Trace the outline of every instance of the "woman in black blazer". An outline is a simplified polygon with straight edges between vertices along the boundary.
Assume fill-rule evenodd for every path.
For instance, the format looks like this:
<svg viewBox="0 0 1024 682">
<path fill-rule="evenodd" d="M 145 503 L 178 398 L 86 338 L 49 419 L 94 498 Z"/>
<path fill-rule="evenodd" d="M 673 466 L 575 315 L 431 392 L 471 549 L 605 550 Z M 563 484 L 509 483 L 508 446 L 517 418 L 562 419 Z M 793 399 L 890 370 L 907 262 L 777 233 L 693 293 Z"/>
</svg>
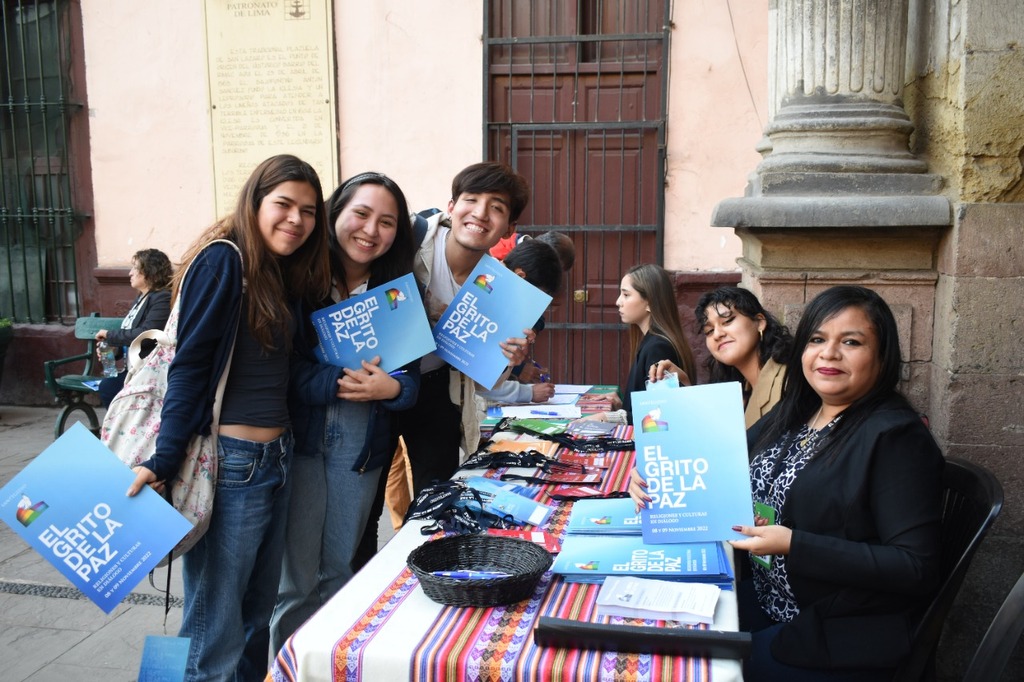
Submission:
<svg viewBox="0 0 1024 682">
<path fill-rule="evenodd" d="M 123 319 L 121 328 L 114 330 L 101 329 L 95 334 L 95 339 L 118 349 L 130 345 L 139 334 L 150 329 L 163 329 L 169 317 L 171 297 L 170 285 L 173 271 L 169 258 L 162 251 L 155 249 L 146 249 L 137 252 L 132 258 L 132 267 L 129 273 L 130 285 L 139 293 L 132 307 Z M 113 398 L 123 387 L 127 372 L 126 368 L 116 376 L 103 379 L 99 385 L 98 391 L 102 405 L 107 408 Z M 150 347 L 142 347 L 141 356 L 146 357 L 156 343 L 147 339 Z"/>
<path fill-rule="evenodd" d="M 896 323 L 888 306 L 879 295 L 863 287 L 841 286 L 822 291 L 808 306 L 798 326 L 781 403 L 747 432 L 753 458 L 750 467 L 756 523 L 735 529 L 750 537 L 731 544 L 752 554 L 752 578 L 738 586 L 741 627 L 753 634 L 753 654 L 746 664 L 745 677 L 751 680 L 888 680 L 910 650 L 910 636 L 916 620 L 939 585 L 942 453 L 920 418 L 896 389 L 900 373 L 900 351 Z"/>
</svg>

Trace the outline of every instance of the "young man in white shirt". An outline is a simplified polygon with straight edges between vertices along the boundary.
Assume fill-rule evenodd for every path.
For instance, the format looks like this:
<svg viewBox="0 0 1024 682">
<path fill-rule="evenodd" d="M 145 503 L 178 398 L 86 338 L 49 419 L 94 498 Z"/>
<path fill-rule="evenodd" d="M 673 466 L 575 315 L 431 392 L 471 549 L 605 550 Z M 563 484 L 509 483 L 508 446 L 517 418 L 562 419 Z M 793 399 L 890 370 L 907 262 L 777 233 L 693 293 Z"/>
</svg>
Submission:
<svg viewBox="0 0 1024 682">
<path fill-rule="evenodd" d="M 527 181 L 507 165 L 491 162 L 470 165 L 455 176 L 446 212 L 429 217 L 426 234 L 414 261 L 414 272 L 424 291 L 424 301 L 431 324 L 436 322 L 482 257 L 501 239 L 513 233 L 518 219 L 530 199 Z M 432 353 L 421 359 L 421 386 L 416 406 L 398 415 L 398 429 L 404 439 L 412 472 L 414 495 L 436 480 L 448 480 L 458 467 L 460 446 L 466 453 L 474 452 L 479 441 L 479 424 L 476 411 L 474 382 Z M 523 336 L 506 340 L 501 346 L 513 367 L 526 358 L 534 331 L 525 329 Z"/>
</svg>

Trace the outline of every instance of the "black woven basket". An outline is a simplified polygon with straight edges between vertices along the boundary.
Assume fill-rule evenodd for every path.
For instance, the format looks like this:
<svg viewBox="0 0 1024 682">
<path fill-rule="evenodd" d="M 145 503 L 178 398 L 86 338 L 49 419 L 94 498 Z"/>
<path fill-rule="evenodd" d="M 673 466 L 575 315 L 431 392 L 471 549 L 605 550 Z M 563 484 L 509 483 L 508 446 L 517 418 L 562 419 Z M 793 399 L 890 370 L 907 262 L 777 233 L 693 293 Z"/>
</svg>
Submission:
<svg viewBox="0 0 1024 682">
<path fill-rule="evenodd" d="M 523 540 L 482 534 L 450 536 L 425 543 L 412 551 L 407 558 L 408 565 L 418 578 L 427 596 L 435 602 L 455 606 L 486 607 L 511 604 L 530 597 L 543 573 L 551 566 L 552 559 L 549 553 L 537 544 Z M 486 571 L 508 573 L 509 577 L 482 579 L 462 579 L 432 575 L 433 571 Z"/>
</svg>

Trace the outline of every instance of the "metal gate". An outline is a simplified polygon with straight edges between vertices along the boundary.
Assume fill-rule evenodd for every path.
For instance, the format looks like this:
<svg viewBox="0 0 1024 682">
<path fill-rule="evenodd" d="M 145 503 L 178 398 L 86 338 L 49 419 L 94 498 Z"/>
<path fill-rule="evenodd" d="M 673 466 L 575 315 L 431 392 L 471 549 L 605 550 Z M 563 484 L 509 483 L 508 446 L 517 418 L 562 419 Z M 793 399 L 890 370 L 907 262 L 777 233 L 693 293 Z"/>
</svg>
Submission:
<svg viewBox="0 0 1024 682">
<path fill-rule="evenodd" d="M 629 363 L 627 337 L 615 306 L 621 276 L 636 263 L 662 262 L 669 9 L 667 0 L 486 0 L 484 33 L 485 147 L 490 157 L 510 163 L 531 182 L 532 199 L 520 220 L 519 231 L 530 235 L 555 230 L 569 235 L 576 245 L 576 263 L 547 315 L 545 332 L 537 339 L 537 361 L 553 369 L 558 382 L 623 384 Z"/>
<path fill-rule="evenodd" d="M 82 111 L 82 104 L 69 101 L 70 45 L 68 0 L 4 0 L 0 17 L 0 203 L 0 305 L 0 313 L 21 322 L 72 321 L 79 315 L 74 242 L 80 231 L 80 222 L 73 209 L 69 157 L 69 122 L 73 114 Z"/>
</svg>

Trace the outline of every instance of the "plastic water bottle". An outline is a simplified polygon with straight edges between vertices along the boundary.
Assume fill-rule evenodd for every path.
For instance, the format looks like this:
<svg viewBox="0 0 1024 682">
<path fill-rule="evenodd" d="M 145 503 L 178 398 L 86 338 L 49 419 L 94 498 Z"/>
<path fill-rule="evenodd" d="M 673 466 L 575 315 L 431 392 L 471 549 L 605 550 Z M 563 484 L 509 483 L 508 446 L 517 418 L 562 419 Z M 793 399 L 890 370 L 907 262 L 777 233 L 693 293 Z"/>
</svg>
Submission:
<svg viewBox="0 0 1024 682">
<path fill-rule="evenodd" d="M 103 367 L 103 376 L 108 378 L 117 376 L 118 372 L 116 361 L 116 356 L 115 349 L 104 342 L 100 342 L 99 345 L 101 362 Z"/>
</svg>

